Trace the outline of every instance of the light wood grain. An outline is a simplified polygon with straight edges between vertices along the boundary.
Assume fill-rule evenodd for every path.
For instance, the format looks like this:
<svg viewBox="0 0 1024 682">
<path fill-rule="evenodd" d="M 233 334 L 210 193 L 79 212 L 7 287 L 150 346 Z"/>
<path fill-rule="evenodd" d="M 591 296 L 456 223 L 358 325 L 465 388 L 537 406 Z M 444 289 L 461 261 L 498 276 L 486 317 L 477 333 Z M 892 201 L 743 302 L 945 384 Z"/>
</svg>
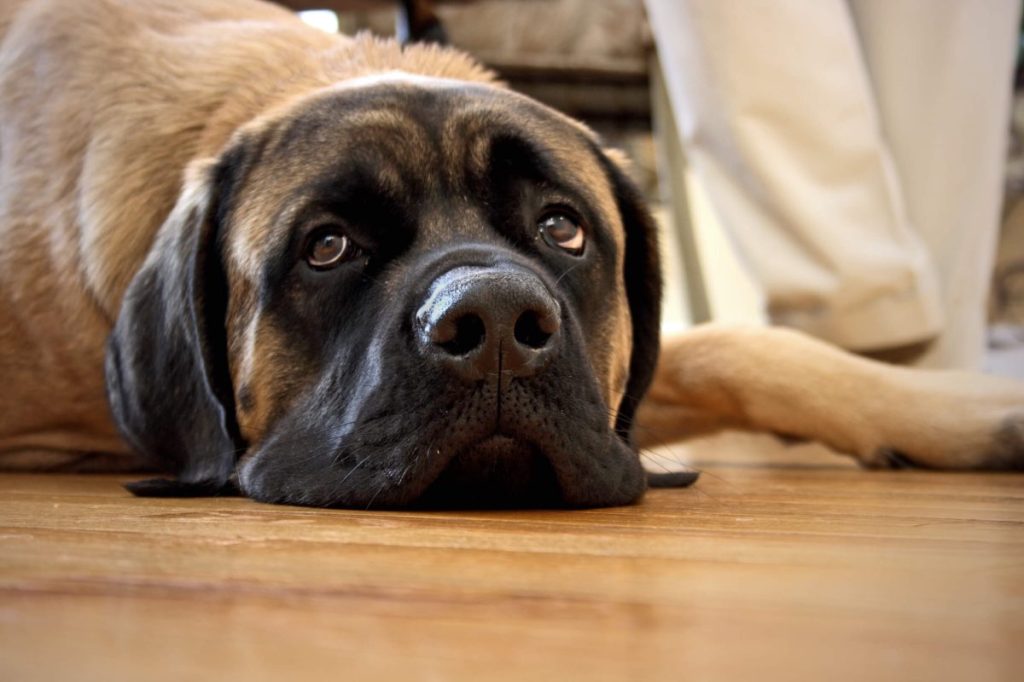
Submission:
<svg viewBox="0 0 1024 682">
<path fill-rule="evenodd" d="M 224 679 L 443 680 L 847 679 L 1024 680 L 1024 476 L 861 471 L 812 449 L 784 449 L 757 441 L 731 440 L 731 452 L 758 451 L 758 456 L 719 457 L 714 442 L 693 456 L 706 474 L 694 489 L 652 491 L 638 507 L 581 511 L 372 512 L 274 507 L 239 499 L 132 499 L 111 476 L 0 476 L 0 680 Z"/>
</svg>

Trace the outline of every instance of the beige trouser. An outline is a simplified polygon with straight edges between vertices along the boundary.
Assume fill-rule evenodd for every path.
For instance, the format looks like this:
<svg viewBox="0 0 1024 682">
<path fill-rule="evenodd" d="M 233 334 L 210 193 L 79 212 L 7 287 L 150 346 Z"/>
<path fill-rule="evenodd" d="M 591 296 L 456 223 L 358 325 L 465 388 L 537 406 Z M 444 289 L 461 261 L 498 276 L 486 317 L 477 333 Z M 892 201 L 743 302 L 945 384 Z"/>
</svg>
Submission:
<svg viewBox="0 0 1024 682">
<path fill-rule="evenodd" d="M 679 133 L 688 161 L 707 190 L 715 210 L 765 292 L 771 321 L 796 327 L 855 351 L 879 349 L 936 338 L 919 364 L 963 368 L 980 368 L 984 352 L 985 304 L 997 236 L 1020 0 L 646 0 Z"/>
</svg>

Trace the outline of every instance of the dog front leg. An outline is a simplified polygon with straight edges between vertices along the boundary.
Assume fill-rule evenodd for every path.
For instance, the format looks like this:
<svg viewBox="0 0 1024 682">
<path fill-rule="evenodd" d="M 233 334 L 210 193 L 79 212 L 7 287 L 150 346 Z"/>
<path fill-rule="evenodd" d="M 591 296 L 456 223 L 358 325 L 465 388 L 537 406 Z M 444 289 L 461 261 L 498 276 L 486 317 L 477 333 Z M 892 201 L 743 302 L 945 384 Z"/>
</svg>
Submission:
<svg viewBox="0 0 1024 682">
<path fill-rule="evenodd" d="M 637 440 L 644 447 L 726 427 L 764 431 L 821 442 L 853 456 L 867 467 L 917 466 L 946 469 L 1024 469 L 1024 384 L 977 373 L 907 369 L 864 359 L 795 331 L 776 328 L 751 328 L 704 325 L 665 340 L 655 381 L 638 414 Z"/>
</svg>

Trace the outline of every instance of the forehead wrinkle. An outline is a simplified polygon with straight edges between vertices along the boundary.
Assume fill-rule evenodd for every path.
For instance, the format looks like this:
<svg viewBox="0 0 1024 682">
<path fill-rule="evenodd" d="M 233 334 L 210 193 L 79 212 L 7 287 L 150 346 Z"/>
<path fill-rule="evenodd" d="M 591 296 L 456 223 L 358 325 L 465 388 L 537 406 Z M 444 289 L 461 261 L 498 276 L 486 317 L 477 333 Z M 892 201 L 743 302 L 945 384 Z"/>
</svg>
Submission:
<svg viewBox="0 0 1024 682">
<path fill-rule="evenodd" d="M 364 163 L 363 169 L 373 169 L 367 174 L 374 177 L 381 190 L 399 197 L 409 190 L 407 178 L 416 178 L 417 182 L 429 185 L 433 179 L 433 173 L 428 171 L 437 155 L 428 125 L 409 112 L 377 110 L 355 120 L 350 129 L 352 143 L 346 146 L 345 152 Z"/>
<path fill-rule="evenodd" d="M 386 195 L 394 197 L 402 196 L 407 193 L 407 183 L 399 166 L 389 160 L 389 162 L 380 164 L 375 169 L 373 175 L 373 180 L 380 192 Z"/>
<path fill-rule="evenodd" d="M 510 122 L 501 120 L 502 116 L 490 106 L 478 100 L 469 100 L 461 104 L 443 123 L 441 128 L 440 143 L 443 162 L 442 166 L 449 186 L 458 186 L 464 177 L 484 177 L 490 162 L 490 144 L 495 130 L 507 127 Z"/>
<path fill-rule="evenodd" d="M 347 106 L 341 101 L 334 108 L 323 102 L 312 109 L 293 115 L 274 132 L 268 146 L 268 155 L 277 158 L 293 158 L 298 155 L 315 159 L 328 151 L 339 151 L 339 144 L 350 148 L 365 142 L 367 137 L 372 135 L 374 143 L 391 142 L 400 148 L 412 146 L 418 153 L 426 153 L 429 149 L 429 140 L 426 130 L 415 114 L 388 102 Z"/>
<path fill-rule="evenodd" d="M 486 178 L 492 163 L 493 142 L 502 136 L 521 140 L 527 149 L 541 152 L 549 158 L 540 160 L 538 166 L 545 178 L 574 192 L 603 215 L 612 218 L 616 241 L 621 241 L 621 225 L 609 182 L 595 154 L 595 142 L 584 128 L 564 125 L 560 116 L 546 115 L 547 111 L 534 106 L 498 106 L 490 102 L 473 102 L 473 106 L 461 109 L 446 122 L 443 135 L 446 166 L 453 173 L 465 173 L 464 177 Z"/>
</svg>

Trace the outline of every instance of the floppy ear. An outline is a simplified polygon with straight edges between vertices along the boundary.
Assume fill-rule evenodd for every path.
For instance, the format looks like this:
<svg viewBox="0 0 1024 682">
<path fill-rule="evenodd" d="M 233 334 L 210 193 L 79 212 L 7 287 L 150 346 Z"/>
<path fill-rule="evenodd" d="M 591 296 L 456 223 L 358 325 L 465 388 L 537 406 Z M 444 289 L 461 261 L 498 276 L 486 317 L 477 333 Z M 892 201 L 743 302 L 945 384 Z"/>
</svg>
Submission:
<svg viewBox="0 0 1024 682">
<path fill-rule="evenodd" d="M 657 228 L 640 191 L 622 169 L 623 158 L 615 150 L 607 150 L 599 156 L 613 188 L 617 205 L 625 231 L 624 280 L 631 317 L 633 344 L 625 393 L 619 405 L 615 428 L 621 437 L 631 444 L 633 420 L 637 407 L 652 381 L 658 358 L 660 343 L 660 315 L 662 289 Z"/>
<path fill-rule="evenodd" d="M 187 170 L 184 188 L 175 207 L 160 229 L 146 260 L 128 288 L 107 347 L 105 368 L 108 397 L 115 421 L 125 439 L 139 453 L 176 476 L 176 480 L 156 479 L 129 484 L 127 489 L 140 496 L 184 496 L 211 495 L 231 491 L 228 481 L 241 448 L 227 363 L 225 325 L 227 301 L 227 281 L 220 256 L 218 196 L 226 191 L 225 164 L 204 160 L 193 163 Z"/>
</svg>

